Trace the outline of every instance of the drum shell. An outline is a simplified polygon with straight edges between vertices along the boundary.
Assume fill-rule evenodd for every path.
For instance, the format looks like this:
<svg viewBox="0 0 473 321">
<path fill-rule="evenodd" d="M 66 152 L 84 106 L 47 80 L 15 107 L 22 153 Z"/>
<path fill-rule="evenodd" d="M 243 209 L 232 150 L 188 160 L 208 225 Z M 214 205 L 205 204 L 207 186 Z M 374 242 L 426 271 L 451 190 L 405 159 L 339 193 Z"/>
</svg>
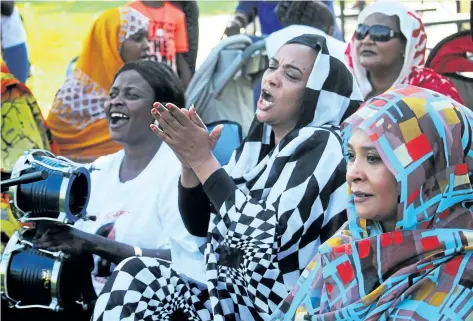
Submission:
<svg viewBox="0 0 473 321">
<path fill-rule="evenodd" d="M 57 304 L 62 308 L 72 305 L 81 298 L 80 285 L 80 281 L 77 277 L 80 264 L 69 259 L 62 259 L 39 250 L 34 249 L 28 246 L 24 246 L 16 249 L 9 253 L 8 262 L 2 274 L 2 285 L 3 291 L 7 294 L 9 299 L 20 303 L 21 306 L 30 305 L 41 305 L 47 307 Z"/>
<path fill-rule="evenodd" d="M 73 223 L 79 218 L 85 215 L 90 195 L 90 174 L 88 169 L 80 164 L 70 163 L 54 158 L 54 155 L 41 150 L 34 150 L 18 160 L 11 177 L 19 177 L 23 175 L 39 171 L 46 171 L 49 177 L 45 180 L 27 184 L 22 184 L 10 188 L 10 199 L 14 200 L 14 205 L 13 207 L 15 216 L 20 220 L 29 219 L 51 219 L 60 221 L 66 223 Z"/>
</svg>

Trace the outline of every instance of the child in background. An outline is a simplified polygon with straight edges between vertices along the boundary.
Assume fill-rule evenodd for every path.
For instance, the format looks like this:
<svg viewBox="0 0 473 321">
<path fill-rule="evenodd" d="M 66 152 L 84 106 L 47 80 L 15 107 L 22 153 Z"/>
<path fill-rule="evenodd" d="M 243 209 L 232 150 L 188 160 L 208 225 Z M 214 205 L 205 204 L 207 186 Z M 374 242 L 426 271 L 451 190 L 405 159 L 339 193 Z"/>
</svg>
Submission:
<svg viewBox="0 0 473 321">
<path fill-rule="evenodd" d="M 190 81 L 191 75 L 190 69 L 182 54 L 189 52 L 186 25 L 185 14 L 171 3 L 167 1 L 152 1 L 138 0 L 130 2 L 128 5 L 138 11 L 149 19 L 148 39 L 150 42 L 150 55 L 155 58 L 157 62 L 165 62 L 178 74 L 182 84 L 185 88 Z"/>
</svg>

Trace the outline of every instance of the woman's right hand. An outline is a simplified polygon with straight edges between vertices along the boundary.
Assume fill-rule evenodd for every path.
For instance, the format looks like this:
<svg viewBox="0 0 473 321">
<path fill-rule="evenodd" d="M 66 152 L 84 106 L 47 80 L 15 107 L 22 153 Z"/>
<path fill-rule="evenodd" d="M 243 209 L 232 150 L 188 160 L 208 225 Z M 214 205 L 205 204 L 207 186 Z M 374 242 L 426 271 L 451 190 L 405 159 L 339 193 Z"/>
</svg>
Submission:
<svg viewBox="0 0 473 321">
<path fill-rule="evenodd" d="M 196 112 L 195 108 L 192 104 L 188 111 L 186 108 L 181 108 L 181 111 L 191 120 L 197 125 L 202 128 L 206 130 L 207 130 L 207 128 L 203 121 L 201 119 Z M 189 164 L 177 153 L 175 153 L 175 154 L 181 163 L 183 168 L 183 172 L 185 168 L 185 170 L 193 172 L 193 171 Z M 210 138 L 211 148 L 213 149 L 216 145 L 217 141 L 219 137 L 211 136 Z"/>
<path fill-rule="evenodd" d="M 85 232 L 66 224 L 57 224 L 49 227 L 46 232 L 34 241 L 35 248 L 46 249 L 53 252 L 57 252 L 60 251 L 77 256 L 84 255 L 92 252 L 92 245 L 89 239 L 89 234 Z"/>
</svg>

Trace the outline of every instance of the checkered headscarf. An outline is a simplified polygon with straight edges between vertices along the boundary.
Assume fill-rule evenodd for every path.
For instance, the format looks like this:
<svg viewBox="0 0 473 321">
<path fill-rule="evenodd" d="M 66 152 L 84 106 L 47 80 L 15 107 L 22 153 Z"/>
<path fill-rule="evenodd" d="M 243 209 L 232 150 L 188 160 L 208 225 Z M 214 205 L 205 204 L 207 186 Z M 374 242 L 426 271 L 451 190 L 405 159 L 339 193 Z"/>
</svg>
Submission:
<svg viewBox="0 0 473 321">
<path fill-rule="evenodd" d="M 279 302 L 286 296 L 311 258 L 315 255 L 320 244 L 336 232 L 346 219 L 347 186 L 345 182 L 345 166 L 337 127 L 343 119 L 357 109 L 362 99 L 355 80 L 343 63 L 330 55 L 323 37 L 314 35 L 303 35 L 288 41 L 309 46 L 318 52 L 303 98 L 300 117 L 296 127 L 279 144 L 275 145 L 271 127 L 255 119 L 246 140 L 235 152 L 225 169 L 239 187 L 224 203 L 217 213 L 212 214 L 205 254 L 211 310 L 215 320 L 227 320 L 230 315 L 237 314 L 236 320 L 257 320 L 266 319 Z"/>
</svg>

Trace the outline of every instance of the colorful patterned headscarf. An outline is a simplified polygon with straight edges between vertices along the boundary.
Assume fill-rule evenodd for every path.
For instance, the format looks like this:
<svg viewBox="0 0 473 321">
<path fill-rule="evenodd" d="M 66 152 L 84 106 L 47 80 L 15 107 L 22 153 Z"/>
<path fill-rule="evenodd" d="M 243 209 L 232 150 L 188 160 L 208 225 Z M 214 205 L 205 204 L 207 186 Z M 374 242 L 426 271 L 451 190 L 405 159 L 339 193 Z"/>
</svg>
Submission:
<svg viewBox="0 0 473 321">
<path fill-rule="evenodd" d="M 20 156 L 26 151 L 32 149 L 41 149 L 48 150 L 56 154 L 59 150 L 44 119 L 40 108 L 35 98 L 29 88 L 13 76 L 9 71 L 3 59 L 0 56 L 1 76 L 1 147 L 0 168 L 2 173 L 11 173 L 15 164 Z"/>
<path fill-rule="evenodd" d="M 370 137 L 384 163 L 394 175 L 399 185 L 398 219 L 395 232 L 383 233 L 380 223 L 358 217 L 350 194 L 349 220 L 345 229 L 337 236 L 330 239 L 319 248 L 319 254 L 309 264 L 291 294 L 273 315 L 272 320 L 292 320 L 297 310 L 296 320 L 383 320 L 392 319 L 415 320 L 446 319 L 465 320 L 473 316 L 473 216 L 472 212 L 473 192 L 469 176 L 473 171 L 473 114 L 467 108 L 448 98 L 428 90 L 413 86 L 401 85 L 369 101 L 343 124 L 344 146 L 345 150 L 353 128 L 360 128 Z"/>
<path fill-rule="evenodd" d="M 47 118 L 54 136 L 57 140 L 62 155 L 78 161 L 92 161 L 100 156 L 113 153 L 122 148 L 119 144 L 111 140 L 103 106 L 113 81 L 116 72 L 122 67 L 124 63 L 120 55 L 121 48 L 125 40 L 141 30 L 147 30 L 148 19 L 134 9 L 127 7 L 109 9 L 101 14 L 94 23 L 85 40 L 74 70 L 57 92 L 52 108 Z"/>
</svg>

